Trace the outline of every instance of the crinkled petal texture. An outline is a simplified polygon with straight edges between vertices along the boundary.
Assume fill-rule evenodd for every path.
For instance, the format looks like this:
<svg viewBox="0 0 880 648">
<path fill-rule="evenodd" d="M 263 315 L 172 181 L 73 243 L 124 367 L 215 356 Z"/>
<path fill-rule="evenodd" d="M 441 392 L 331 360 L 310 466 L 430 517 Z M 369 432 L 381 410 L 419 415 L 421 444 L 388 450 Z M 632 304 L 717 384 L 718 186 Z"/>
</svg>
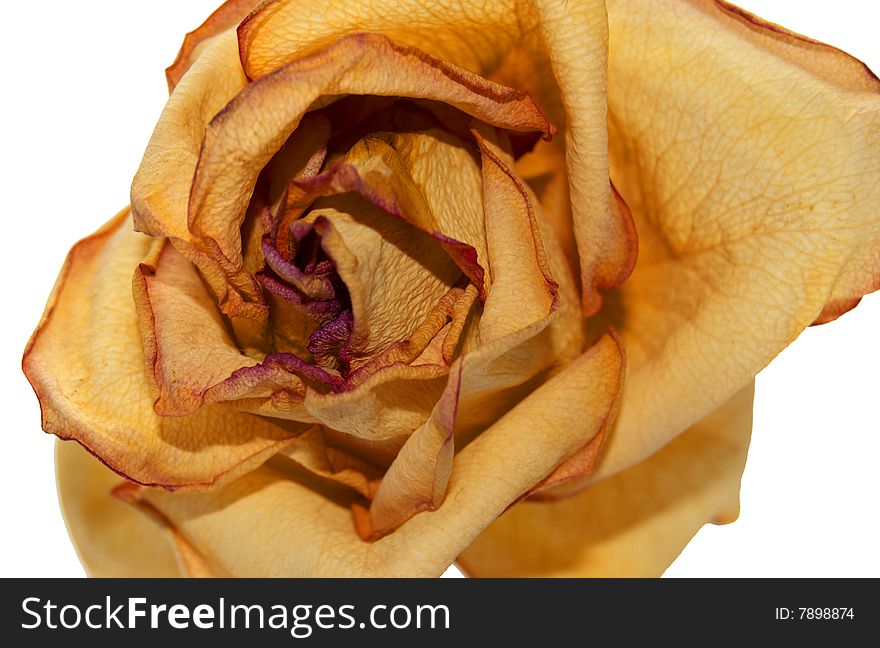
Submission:
<svg viewBox="0 0 880 648">
<path fill-rule="evenodd" d="M 132 185 L 132 207 L 73 248 L 25 355 L 24 368 L 41 401 L 44 430 L 79 443 L 58 445 L 58 476 L 69 529 L 87 570 L 94 575 L 437 576 L 458 557 L 467 572 L 479 576 L 659 575 L 704 522 L 733 520 L 750 433 L 753 376 L 806 327 L 844 313 L 880 280 L 880 82 L 849 56 L 766 23 L 719 0 L 582 0 L 438 1 L 228 0 L 187 38 L 167 76 L 172 91 Z"/>
<path fill-rule="evenodd" d="M 608 2 L 611 33 L 609 64 L 610 155 L 613 180 L 632 209 L 639 235 L 640 257 L 633 276 L 612 296 L 604 322 L 616 322 L 628 351 L 628 375 L 618 423 L 593 481 L 614 474 L 663 447 L 679 433 L 724 403 L 811 323 L 828 321 L 854 305 L 863 294 L 878 288 L 880 270 L 880 83 L 862 64 L 838 50 L 800 37 L 721 2 L 709 0 L 663 0 L 646 4 L 635 0 L 615 0 Z"/>
<path fill-rule="evenodd" d="M 230 30 L 235 29 L 260 2 L 260 0 L 226 0 L 220 7 L 207 18 L 205 22 L 186 36 L 177 57 L 174 62 L 166 71 L 166 75 L 170 91 L 172 91 L 195 61 L 199 58 L 213 38 Z"/>
<path fill-rule="evenodd" d="M 132 231 L 127 209 L 95 234 L 77 244 L 70 253 L 56 285 L 45 314 L 25 353 L 24 369 L 40 400 L 44 429 L 63 439 L 75 439 L 117 472 L 134 482 L 173 488 L 201 488 L 232 479 L 259 464 L 284 446 L 295 433 L 285 426 L 220 405 L 209 406 L 188 417 L 160 417 L 153 409 L 154 396 L 148 379 L 132 287 L 132 275 L 139 262 L 147 256 L 155 241 Z"/>
</svg>

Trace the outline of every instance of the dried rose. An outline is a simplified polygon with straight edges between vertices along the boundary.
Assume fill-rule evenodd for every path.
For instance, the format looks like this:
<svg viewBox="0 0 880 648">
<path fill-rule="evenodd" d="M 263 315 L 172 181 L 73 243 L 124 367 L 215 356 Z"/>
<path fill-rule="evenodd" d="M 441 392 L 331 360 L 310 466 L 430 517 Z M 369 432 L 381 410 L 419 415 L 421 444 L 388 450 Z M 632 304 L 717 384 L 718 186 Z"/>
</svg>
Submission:
<svg viewBox="0 0 880 648">
<path fill-rule="evenodd" d="M 733 520 L 750 433 L 753 376 L 809 324 L 831 321 L 877 287 L 880 274 L 880 83 L 863 65 L 841 52 L 771 25 L 719 0 L 531 2 L 310 2 L 230 0 L 189 36 L 167 77 L 172 91 L 132 187 L 132 206 L 72 250 L 23 363 L 42 405 L 44 430 L 80 444 L 58 443 L 58 476 L 63 509 L 83 562 L 93 575 L 437 575 L 455 560 L 473 575 L 652 575 L 661 573 L 704 522 Z"/>
</svg>

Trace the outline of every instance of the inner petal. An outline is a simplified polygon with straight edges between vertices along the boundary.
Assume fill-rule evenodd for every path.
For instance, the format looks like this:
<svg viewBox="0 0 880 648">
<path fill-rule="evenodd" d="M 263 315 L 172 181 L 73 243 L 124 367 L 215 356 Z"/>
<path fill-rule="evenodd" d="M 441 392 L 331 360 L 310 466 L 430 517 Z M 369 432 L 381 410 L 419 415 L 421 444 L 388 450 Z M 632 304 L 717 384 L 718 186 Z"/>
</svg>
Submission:
<svg viewBox="0 0 880 648">
<path fill-rule="evenodd" d="M 338 339 L 346 325 L 351 336 L 340 345 L 339 357 L 352 369 L 356 369 L 400 339 L 408 339 L 428 316 L 437 304 L 462 277 L 461 272 L 439 242 L 399 219 L 393 218 L 356 194 L 344 194 L 319 200 L 304 221 L 314 223 L 315 231 L 321 235 L 321 247 L 332 260 L 339 277 L 344 284 L 350 300 L 351 320 L 342 320 L 313 337 L 313 346 L 325 344 L 328 339 Z"/>
</svg>

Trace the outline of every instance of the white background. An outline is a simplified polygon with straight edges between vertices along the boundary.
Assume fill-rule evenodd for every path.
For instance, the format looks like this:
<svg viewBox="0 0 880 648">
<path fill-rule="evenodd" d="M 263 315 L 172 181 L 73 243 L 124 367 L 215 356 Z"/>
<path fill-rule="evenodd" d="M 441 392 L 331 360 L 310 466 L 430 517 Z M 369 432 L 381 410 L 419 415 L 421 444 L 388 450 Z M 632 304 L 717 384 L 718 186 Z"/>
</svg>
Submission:
<svg viewBox="0 0 880 648">
<path fill-rule="evenodd" d="M 220 0 L 158 0 L 142 2 L 56 1 L 5 3 L 2 48 L 5 76 L 0 107 L 3 236 L 0 371 L 3 404 L 2 433 L 0 576 L 79 576 L 83 573 L 65 532 L 56 501 L 52 462 L 53 439 L 40 431 L 37 400 L 20 371 L 20 355 L 41 311 L 65 254 L 74 241 L 94 230 L 127 203 L 130 182 L 167 94 L 163 69 L 173 60 L 184 33 L 198 25 Z M 880 491 L 880 411 L 878 405 L 880 295 L 875 295 L 833 324 L 808 330 L 758 377 L 753 441 L 743 481 L 741 518 L 733 526 L 704 527 L 666 574 L 673 576 L 880 576 L 878 498 Z M 880 72 L 880 42 L 876 30 L 880 12 L 867 0 L 743 0 L 740 5 L 794 30 L 841 47 Z"/>
</svg>

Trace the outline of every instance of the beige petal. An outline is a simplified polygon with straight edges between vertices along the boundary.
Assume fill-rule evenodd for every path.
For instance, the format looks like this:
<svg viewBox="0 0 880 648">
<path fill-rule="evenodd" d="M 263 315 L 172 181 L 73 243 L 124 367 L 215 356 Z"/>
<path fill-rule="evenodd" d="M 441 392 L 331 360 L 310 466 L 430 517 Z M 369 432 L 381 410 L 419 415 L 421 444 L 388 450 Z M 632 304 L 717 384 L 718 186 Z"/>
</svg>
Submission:
<svg viewBox="0 0 880 648">
<path fill-rule="evenodd" d="M 226 258 L 234 262 L 241 254 L 241 223 L 260 171 L 294 131 L 307 110 L 323 97 L 328 101 L 345 94 L 399 96 L 443 102 L 490 123 L 515 131 L 542 132 L 549 138 L 553 129 L 526 93 L 495 84 L 415 49 L 401 45 L 376 34 L 356 34 L 342 38 L 326 50 L 295 61 L 249 85 L 213 119 L 205 134 L 204 145 L 190 194 L 189 213 L 190 230 L 205 240 L 214 242 Z"/>
<path fill-rule="evenodd" d="M 553 501 L 566 498 L 576 494 L 587 487 L 586 481 L 595 471 L 611 428 L 616 420 L 619 410 L 619 398 L 609 414 L 607 424 L 600 429 L 583 447 L 564 461 L 549 475 L 529 492 L 528 498 L 533 501 Z M 622 379 L 619 390 L 623 391 L 624 384 Z M 612 332 L 611 334 L 619 341 L 616 334 Z"/>
<path fill-rule="evenodd" d="M 41 403 L 43 429 L 64 439 L 75 439 L 114 470 L 136 482 L 172 488 L 203 488 L 234 477 L 259 465 L 286 443 L 292 434 L 280 426 L 221 405 L 207 406 L 191 417 L 171 418 L 157 416 L 152 409 L 153 396 L 147 379 L 136 311 L 131 291 L 131 274 L 152 246 L 151 238 L 132 232 L 127 209 L 97 233 L 74 246 L 62 270 L 42 320 L 26 349 L 23 368 Z"/>
<path fill-rule="evenodd" d="M 120 483 L 120 477 L 102 464 L 77 443 L 57 441 L 55 449 L 56 478 L 60 503 L 67 529 L 79 557 L 89 576 L 96 577 L 177 577 L 181 574 L 169 536 L 174 532 L 164 529 L 112 496 L 111 490 Z"/>
<path fill-rule="evenodd" d="M 477 287 L 460 280 L 441 297 L 423 320 L 408 337 L 397 341 L 350 374 L 343 383 L 342 389 L 356 388 L 379 371 L 393 365 L 401 364 L 416 367 L 437 367 L 445 369 L 449 367 L 457 350 L 461 344 L 462 336 L 472 313 L 472 307 L 476 301 Z"/>
<path fill-rule="evenodd" d="M 373 498 L 380 472 L 377 468 L 351 454 L 334 447 L 327 442 L 327 432 L 316 425 L 310 427 L 294 439 L 280 454 L 317 475 L 350 487 L 366 498 Z"/>
<path fill-rule="evenodd" d="M 425 424 L 408 438 L 381 481 L 369 509 L 355 504 L 353 511 L 356 529 L 361 538 L 372 540 L 391 532 L 419 512 L 435 510 L 441 503 L 445 495 L 453 464 L 454 450 L 454 430 L 461 380 L 461 363 L 457 363 L 451 372 L 444 392 Z"/>
<path fill-rule="evenodd" d="M 140 264 L 134 276 L 134 299 L 138 312 L 148 376 L 154 380 L 157 397 L 153 408 L 161 416 L 183 416 L 192 414 L 204 403 L 253 399 L 278 399 L 282 392 L 291 400 L 303 402 L 305 386 L 301 377 L 310 379 L 323 378 L 318 369 L 287 354 L 275 354 L 260 361 L 242 354 L 232 338 L 212 296 L 208 292 L 195 268 L 170 244 L 159 238 L 151 255 L 156 258 Z M 304 409 L 299 408 L 304 418 L 308 419 Z"/>
<path fill-rule="evenodd" d="M 429 364 L 422 366 L 393 363 L 370 376 L 352 390 L 326 394 L 307 389 L 305 404 L 308 412 L 319 422 L 337 432 L 346 444 L 353 444 L 377 462 L 394 456 L 408 437 L 423 425 L 443 391 L 449 370 L 448 366 Z"/>
<path fill-rule="evenodd" d="M 184 256 L 198 267 L 216 295 L 225 313 L 235 319 L 242 318 L 263 322 L 267 316 L 267 307 L 261 302 L 259 286 L 240 267 L 230 263 L 212 246 L 193 237 L 188 228 L 187 209 L 192 180 L 198 162 L 207 124 L 247 83 L 239 61 L 235 31 L 227 31 L 207 41 L 204 49 L 176 87 L 163 111 L 133 182 L 131 193 L 133 219 L 137 230 L 156 237 L 168 237 Z"/>
<path fill-rule="evenodd" d="M 619 474 L 598 483 L 573 498 L 553 503 L 519 503 L 493 523 L 461 556 L 458 563 L 468 575 L 483 577 L 659 577 L 705 522 L 731 522 L 737 517 L 740 481 L 751 435 L 753 384 L 748 385 L 715 413 L 693 426 L 653 456 Z"/>
<path fill-rule="evenodd" d="M 528 4 L 509 0 L 476 3 L 459 0 L 445 1 L 440 5 L 432 5 L 421 0 L 400 0 L 390 3 L 373 0 L 357 0 L 344 4 L 327 0 L 316 0 L 306 7 L 295 0 L 273 0 L 264 3 L 239 28 L 242 60 L 250 78 L 257 79 L 298 58 L 331 45 L 341 37 L 356 32 L 370 32 L 381 33 L 401 43 L 422 49 L 435 56 L 475 72 L 483 74 L 495 69 L 524 32 L 535 26 L 534 13 Z"/>
<path fill-rule="evenodd" d="M 640 240 L 640 258 L 634 273 L 610 302 L 629 357 L 628 377 L 617 429 L 595 476 L 598 480 L 647 457 L 731 397 L 809 324 L 835 313 L 878 285 L 880 260 L 880 85 L 862 64 L 838 50 L 804 39 L 711 0 L 662 0 L 650 3 L 616 0 L 609 2 L 611 40 L 609 75 L 612 177 L 634 212 Z"/>
<path fill-rule="evenodd" d="M 478 321 L 476 334 L 464 339 L 462 380 L 456 433 L 460 442 L 465 442 L 486 425 L 490 424 L 538 385 L 540 380 L 579 355 L 583 342 L 580 323 L 580 309 L 572 278 L 563 253 L 548 223 L 543 217 L 534 196 L 513 170 L 513 161 L 504 136 L 484 128 L 483 133 L 475 132 L 482 159 L 484 210 L 488 252 L 488 267 L 492 283 L 491 291 Z"/>
<path fill-rule="evenodd" d="M 164 236 L 190 242 L 192 238 L 187 229 L 187 203 L 193 174 L 196 168 L 207 124 L 247 83 L 239 62 L 237 45 L 234 33 L 226 32 L 210 42 L 206 50 L 196 61 L 167 102 L 148 146 L 132 187 L 132 212 L 137 229 L 152 236 Z"/>
<path fill-rule="evenodd" d="M 235 27 L 259 4 L 259 0 L 227 0 L 204 21 L 197 29 L 187 34 L 175 61 L 166 71 L 166 77 L 171 92 L 213 38 Z"/>
<path fill-rule="evenodd" d="M 373 132 L 356 143 L 341 160 L 319 175 L 301 184 L 302 204 L 310 203 L 317 196 L 327 196 L 354 191 L 388 213 L 402 219 L 436 239 L 461 270 L 486 295 L 489 278 L 484 276 L 487 262 L 483 217 L 481 173 L 472 145 L 443 130 L 430 129 L 422 132 Z"/>
<path fill-rule="evenodd" d="M 389 347 L 395 341 L 409 338 L 438 302 L 462 278 L 459 269 L 438 242 L 401 220 L 390 216 L 353 193 L 326 199 L 308 217 L 321 237 L 323 249 L 334 262 L 338 273 L 348 289 L 354 318 L 351 336 L 344 351 L 351 356 L 351 368 L 358 368 L 369 358 Z"/>
<path fill-rule="evenodd" d="M 483 192 L 485 227 L 490 269 L 492 277 L 491 288 L 480 322 L 480 341 L 488 342 L 501 338 L 521 328 L 522 323 L 538 320 L 555 308 L 558 297 L 558 285 L 551 273 L 538 226 L 532 202 L 512 170 L 512 160 L 495 140 L 494 133 L 486 129 L 486 136 L 478 134 L 477 139 L 482 159 Z"/>
<path fill-rule="evenodd" d="M 536 4 L 540 17 L 541 30 L 549 52 L 552 68 L 566 113 L 566 159 L 574 235 L 578 251 L 583 296 L 582 302 L 585 315 L 593 315 L 600 309 L 602 301 L 599 291 L 619 286 L 631 273 L 636 261 L 637 240 L 629 211 L 622 208 L 611 192 L 608 177 L 607 95 L 606 90 L 608 31 L 608 20 L 605 9 L 605 0 L 583 0 L 570 4 L 552 0 L 538 0 Z"/>
<path fill-rule="evenodd" d="M 605 420 L 616 397 L 623 363 L 619 347 L 607 337 L 527 398 L 501 420 L 456 455 L 446 498 L 436 511 L 417 514 L 394 532 L 370 544 L 357 538 L 346 502 L 339 494 L 302 474 L 267 466 L 219 490 L 201 494 L 182 493 L 172 494 L 154 489 L 140 489 L 137 494 L 142 506 L 160 511 L 193 546 L 212 563 L 237 576 L 438 576 L 485 526 L 592 437 Z"/>
<path fill-rule="evenodd" d="M 544 215 L 564 252 L 570 268 L 579 277 L 579 262 L 569 190 L 565 137 L 554 137 L 552 141 L 538 141 L 532 149 L 516 160 L 516 171 L 535 193 Z M 567 126 L 567 118 L 560 91 L 555 79 L 548 49 L 540 30 L 536 29 L 527 33 L 506 58 L 501 66 L 488 77 L 502 84 L 525 89 L 534 97 L 553 124 L 565 133 Z"/>
</svg>

